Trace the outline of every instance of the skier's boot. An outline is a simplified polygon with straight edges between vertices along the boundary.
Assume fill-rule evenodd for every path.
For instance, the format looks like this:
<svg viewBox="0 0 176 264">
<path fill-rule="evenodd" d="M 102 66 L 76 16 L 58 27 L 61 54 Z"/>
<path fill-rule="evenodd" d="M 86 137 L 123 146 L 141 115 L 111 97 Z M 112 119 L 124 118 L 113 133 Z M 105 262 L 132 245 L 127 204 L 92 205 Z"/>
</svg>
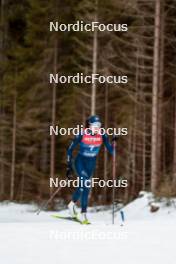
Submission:
<svg viewBox="0 0 176 264">
<path fill-rule="evenodd" d="M 86 212 L 82 212 L 80 215 L 80 216 L 77 217 L 79 221 L 83 224 L 88 225 L 86 224 L 91 224 L 87 217 Z"/>
<path fill-rule="evenodd" d="M 76 210 L 76 206 L 74 202 L 72 201 L 70 201 L 70 203 L 68 205 L 69 212 L 71 216 L 71 217 L 76 218 L 78 214 Z"/>
</svg>

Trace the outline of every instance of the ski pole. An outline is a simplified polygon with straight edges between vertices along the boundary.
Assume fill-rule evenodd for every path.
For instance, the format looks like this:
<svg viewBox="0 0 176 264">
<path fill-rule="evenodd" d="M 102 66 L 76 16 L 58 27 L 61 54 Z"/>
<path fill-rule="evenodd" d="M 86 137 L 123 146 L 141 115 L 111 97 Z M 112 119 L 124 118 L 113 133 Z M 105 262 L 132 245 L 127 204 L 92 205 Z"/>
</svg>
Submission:
<svg viewBox="0 0 176 264">
<path fill-rule="evenodd" d="M 52 195 L 46 202 L 44 202 L 38 210 L 37 213 L 38 216 L 42 210 L 47 208 L 48 205 L 59 191 L 60 191 L 61 187 L 61 185 Z"/>
<path fill-rule="evenodd" d="M 114 135 L 113 144 L 113 185 L 112 200 L 112 224 L 114 224 L 115 210 L 115 190 L 114 183 L 116 176 L 116 141 L 117 137 L 116 139 Z"/>
<path fill-rule="evenodd" d="M 121 208 L 120 212 L 121 218 L 121 225 L 122 227 L 125 221 L 125 217 L 124 212 Z"/>
</svg>

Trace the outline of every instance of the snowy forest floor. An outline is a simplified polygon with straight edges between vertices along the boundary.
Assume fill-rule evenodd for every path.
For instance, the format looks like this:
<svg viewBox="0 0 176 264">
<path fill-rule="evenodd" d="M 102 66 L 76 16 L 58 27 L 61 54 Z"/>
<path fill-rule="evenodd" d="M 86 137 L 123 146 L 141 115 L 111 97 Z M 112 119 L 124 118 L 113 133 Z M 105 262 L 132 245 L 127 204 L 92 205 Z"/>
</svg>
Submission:
<svg viewBox="0 0 176 264">
<path fill-rule="evenodd" d="M 151 213 L 149 204 L 152 199 L 152 195 L 148 193 L 144 193 L 143 197 L 138 198 L 123 208 L 125 215 L 125 222 L 123 226 L 120 225 L 120 215 L 118 211 L 116 214 L 115 224 L 111 225 L 112 218 L 110 210 L 96 212 L 93 208 L 89 208 L 89 215 L 92 225 L 84 226 L 74 222 L 65 220 L 55 219 L 51 217 L 54 212 L 41 212 L 39 216 L 35 214 L 36 208 L 34 205 L 24 205 L 12 203 L 0 203 L 0 263 L 5 264 L 60 264 L 88 264 L 92 263 L 107 264 L 150 264 L 176 264 L 176 252 L 175 248 L 176 234 L 176 208 L 174 202 L 169 205 L 165 199 L 157 203 L 161 208 L 156 212 Z M 67 215 L 69 211 L 65 210 L 58 213 L 63 215 Z"/>
</svg>

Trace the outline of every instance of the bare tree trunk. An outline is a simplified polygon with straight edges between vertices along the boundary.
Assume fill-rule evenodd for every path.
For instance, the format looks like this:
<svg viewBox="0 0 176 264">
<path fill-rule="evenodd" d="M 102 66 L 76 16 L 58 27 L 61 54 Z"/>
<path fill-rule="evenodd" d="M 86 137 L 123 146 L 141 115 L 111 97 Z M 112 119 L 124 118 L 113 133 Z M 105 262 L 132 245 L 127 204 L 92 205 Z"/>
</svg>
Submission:
<svg viewBox="0 0 176 264">
<path fill-rule="evenodd" d="M 105 122 L 104 120 L 105 125 L 105 129 L 107 129 L 108 125 L 108 87 L 106 84 L 105 91 Z M 105 146 L 104 149 L 104 180 L 107 181 L 107 160 L 108 162 L 107 150 Z M 105 185 L 104 190 L 104 203 L 106 203 L 107 199 L 107 188 Z"/>
<path fill-rule="evenodd" d="M 0 142 L 1 156 L 0 161 L 1 159 L 0 170 L 0 197 L 3 198 L 4 192 L 4 130 L 3 125 L 4 117 L 4 110 L 3 99 L 4 101 L 3 94 L 3 86 L 2 81 L 3 83 L 2 77 L 1 82 L 1 96 L 0 113 L 2 125 L 0 131 Z M 0 47 L 0 61 L 3 62 L 4 60 L 3 50 L 4 48 L 4 10 L 5 0 L 1 0 L 1 22 Z"/>
<path fill-rule="evenodd" d="M 98 34 L 97 29 L 95 29 L 93 37 L 93 59 L 92 70 L 92 74 L 96 74 L 97 72 L 97 62 L 98 46 L 98 36 L 97 36 Z M 91 104 L 91 115 L 95 115 L 96 109 L 96 82 L 92 83 L 92 87 Z M 94 21 L 97 21 L 97 10 L 98 0 L 95 0 L 96 9 L 95 12 L 95 16 Z"/>
<path fill-rule="evenodd" d="M 175 185 L 176 183 L 176 90 L 175 93 L 175 113 L 174 128 L 174 152 L 173 167 L 173 180 Z"/>
<path fill-rule="evenodd" d="M 157 150 L 158 154 L 157 155 L 157 160 L 158 162 L 157 167 L 158 173 L 158 177 L 161 178 L 163 171 L 163 154 L 162 150 L 163 130 L 163 96 L 164 84 L 163 86 L 164 78 L 164 36 L 165 38 L 164 31 L 164 7 L 164 0 L 161 3 L 161 12 L 160 16 L 161 16 L 161 22 L 160 38 L 161 42 L 160 46 L 159 69 L 159 78 L 158 97 L 158 134 L 157 139 L 158 137 Z"/>
<path fill-rule="evenodd" d="M 143 151 L 142 156 L 143 162 L 142 175 L 143 173 L 142 185 L 144 191 L 146 188 L 146 114 L 145 105 L 143 108 Z"/>
<path fill-rule="evenodd" d="M 50 154 L 50 177 L 53 178 L 55 177 L 55 137 L 54 132 L 51 136 Z M 53 83 L 52 96 L 52 126 L 55 126 L 56 120 L 56 85 L 57 84 Z M 57 70 L 57 59 L 58 53 L 57 40 L 55 40 L 54 47 L 54 59 L 53 64 L 54 74 L 56 74 Z M 52 188 L 50 188 L 50 195 L 52 195 Z"/>
<path fill-rule="evenodd" d="M 132 146 L 132 132 L 130 127 L 129 131 L 129 135 L 127 141 L 128 139 L 128 158 L 127 167 L 126 174 L 126 178 L 128 181 L 129 182 L 130 182 L 131 176 L 131 162 Z M 130 191 L 130 187 L 129 185 L 126 189 L 125 187 L 124 200 L 126 204 L 129 198 Z"/>
<path fill-rule="evenodd" d="M 152 103 L 152 137 L 151 148 L 152 146 L 151 155 L 151 189 L 154 193 L 156 191 L 159 180 L 158 173 L 157 151 L 158 143 L 157 139 L 158 135 L 158 100 L 159 80 L 159 57 L 160 37 L 160 9 L 161 3 L 160 5 L 160 0 L 156 0 L 155 9 L 155 15 L 154 44 L 154 51 L 153 72 L 153 82 Z"/>
<path fill-rule="evenodd" d="M 2 198 L 4 194 L 4 134 L 3 123 L 0 131 L 0 139 L 1 145 L 0 143 L 1 148 L 0 146 L 1 152 L 1 156 L 0 161 L 1 159 L 0 170 L 0 197 Z M 1 102 L 1 114 L 0 112 L 1 118 L 1 123 L 4 119 L 4 115 L 3 102 Z"/>
<path fill-rule="evenodd" d="M 139 48 L 137 44 L 136 62 L 136 73 L 135 94 L 135 98 L 136 102 L 134 106 L 134 126 L 132 132 L 132 166 L 132 197 L 133 197 L 136 191 L 136 156 L 137 132 L 137 119 L 138 113 L 137 109 L 138 105 L 137 104 L 138 98 L 139 80 Z"/>
<path fill-rule="evenodd" d="M 15 172 L 16 155 L 16 128 L 17 116 L 16 118 L 17 111 L 16 100 L 17 102 L 16 94 L 16 90 L 14 95 L 13 110 L 13 121 L 12 138 L 12 156 L 11 173 L 11 177 L 10 194 L 10 200 L 13 200 L 14 198 L 14 188 Z"/>
<path fill-rule="evenodd" d="M 135 118 L 135 122 L 133 130 L 132 145 L 132 197 L 133 197 L 135 193 L 136 181 L 136 115 Z"/>
<path fill-rule="evenodd" d="M 25 165 L 23 162 L 22 167 L 22 174 L 21 183 L 20 198 L 20 202 L 24 201 L 23 200 L 24 194 L 24 187 L 25 173 Z"/>
</svg>

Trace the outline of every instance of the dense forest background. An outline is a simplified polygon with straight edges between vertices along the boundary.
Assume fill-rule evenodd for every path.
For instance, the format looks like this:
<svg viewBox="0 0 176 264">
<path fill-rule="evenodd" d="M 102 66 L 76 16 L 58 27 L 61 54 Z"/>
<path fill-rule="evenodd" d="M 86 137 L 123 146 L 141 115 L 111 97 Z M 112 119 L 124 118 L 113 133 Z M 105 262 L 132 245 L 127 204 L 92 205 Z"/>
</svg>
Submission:
<svg viewBox="0 0 176 264">
<path fill-rule="evenodd" d="M 176 194 L 176 0 L 73 0 L 1 0 L 0 37 L 0 200 L 34 201 L 39 202 L 49 197 L 53 191 L 49 187 L 49 177 L 65 178 L 66 166 L 66 150 L 72 137 L 66 136 L 49 136 L 49 125 L 58 125 L 62 127 L 73 127 L 78 124 L 83 124 L 92 111 L 101 116 L 105 127 L 128 127 L 128 136 L 119 137 L 117 149 L 117 177 L 128 179 L 129 188 L 116 190 L 116 199 L 126 202 L 137 196 L 140 190 L 150 190 L 158 195 L 172 196 Z M 101 84 L 97 83 L 93 86 L 85 84 L 49 84 L 49 74 L 71 75 L 78 72 L 86 74 L 95 72 L 105 75 L 128 75 L 128 84 Z M 85 22 L 98 21 L 103 23 L 128 24 L 128 32 L 49 32 L 49 21 L 59 21 L 59 23 L 75 23 L 78 19 Z M 97 164 L 96 176 L 105 179 L 112 178 L 112 159 L 102 147 Z M 111 202 L 111 190 L 96 187 L 92 190 L 91 202 L 95 204 L 105 204 Z M 60 200 L 69 201 L 71 190 L 63 188 L 57 196 Z"/>
</svg>

